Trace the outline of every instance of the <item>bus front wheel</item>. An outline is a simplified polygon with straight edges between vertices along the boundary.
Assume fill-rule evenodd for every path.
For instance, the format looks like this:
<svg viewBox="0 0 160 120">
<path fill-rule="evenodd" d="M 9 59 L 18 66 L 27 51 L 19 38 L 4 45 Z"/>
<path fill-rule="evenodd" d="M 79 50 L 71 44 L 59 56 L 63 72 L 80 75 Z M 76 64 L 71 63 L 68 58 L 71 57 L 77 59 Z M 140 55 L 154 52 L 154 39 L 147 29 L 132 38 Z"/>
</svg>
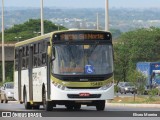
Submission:
<svg viewBox="0 0 160 120">
<path fill-rule="evenodd" d="M 105 100 L 99 100 L 101 101 L 96 101 L 96 107 L 97 111 L 103 111 L 105 108 Z"/>
<path fill-rule="evenodd" d="M 52 111 L 53 109 L 52 102 L 51 101 L 47 101 L 46 98 L 46 93 L 44 89 L 43 92 L 42 98 L 43 104 L 43 106 L 46 111 Z"/>
<path fill-rule="evenodd" d="M 75 104 L 74 107 L 75 110 L 80 110 L 81 108 L 81 104 Z"/>
</svg>

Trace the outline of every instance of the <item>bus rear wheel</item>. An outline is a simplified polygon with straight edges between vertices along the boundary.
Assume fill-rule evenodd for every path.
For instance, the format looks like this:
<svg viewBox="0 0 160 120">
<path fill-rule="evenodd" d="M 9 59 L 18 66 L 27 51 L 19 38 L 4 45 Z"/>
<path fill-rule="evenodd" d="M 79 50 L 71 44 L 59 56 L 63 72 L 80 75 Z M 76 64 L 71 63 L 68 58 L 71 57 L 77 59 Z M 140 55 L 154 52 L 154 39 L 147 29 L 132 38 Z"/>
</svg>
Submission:
<svg viewBox="0 0 160 120">
<path fill-rule="evenodd" d="M 5 103 L 8 103 L 8 100 L 6 98 Z"/>
<path fill-rule="evenodd" d="M 30 103 L 31 102 L 27 102 L 27 95 L 25 91 L 24 98 L 24 103 L 25 109 L 32 109 L 32 107 Z"/>
<path fill-rule="evenodd" d="M 39 109 L 40 107 L 40 105 L 35 105 L 34 104 L 33 109 Z"/>
<path fill-rule="evenodd" d="M 1 103 L 3 103 L 3 100 L 1 100 Z"/>
<path fill-rule="evenodd" d="M 103 111 L 105 108 L 105 100 L 99 100 L 101 101 L 96 101 L 96 107 L 97 111 Z"/>
<path fill-rule="evenodd" d="M 52 111 L 53 109 L 53 107 L 51 101 L 47 101 L 46 98 L 46 93 L 44 89 L 42 96 L 43 106 L 46 111 Z"/>
</svg>

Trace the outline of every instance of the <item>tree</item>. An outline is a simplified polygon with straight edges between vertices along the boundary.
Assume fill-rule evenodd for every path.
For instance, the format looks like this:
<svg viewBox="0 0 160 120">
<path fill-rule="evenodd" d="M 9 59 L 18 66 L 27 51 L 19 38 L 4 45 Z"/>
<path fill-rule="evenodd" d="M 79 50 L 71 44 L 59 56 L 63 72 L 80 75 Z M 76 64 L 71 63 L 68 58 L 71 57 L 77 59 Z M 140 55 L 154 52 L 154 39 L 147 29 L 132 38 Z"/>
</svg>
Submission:
<svg viewBox="0 0 160 120">
<path fill-rule="evenodd" d="M 29 19 L 29 20 L 22 24 L 16 25 L 15 25 L 11 28 L 5 30 L 5 41 L 17 41 L 18 36 L 19 37 L 22 37 L 18 39 L 18 41 L 23 41 L 23 40 L 38 36 L 41 30 L 41 23 L 40 19 Z M 59 27 L 60 30 L 64 30 L 68 29 L 62 26 L 57 26 L 50 21 L 46 20 L 44 20 L 44 33 L 48 33 L 53 31 L 57 31 Z M 17 38 L 15 38 L 16 36 Z"/>
<path fill-rule="evenodd" d="M 40 19 L 31 19 L 26 22 L 22 24 L 16 25 L 15 25 L 11 28 L 5 30 L 5 42 L 7 42 L 16 41 L 17 43 L 17 39 L 18 38 L 18 39 L 18 41 L 20 41 L 34 37 L 36 37 L 38 32 L 40 31 Z M 5 73 L 7 77 L 6 78 L 7 81 L 13 81 L 13 62 L 5 62 L 5 67 L 6 73 Z M 56 31 L 58 30 L 58 26 L 57 26 L 50 21 L 44 20 L 44 33 L 53 32 L 51 31 Z M 59 26 L 60 31 L 61 30 L 65 30 L 66 28 L 62 26 Z M 2 69 L 0 69 L 0 78 L 2 81 Z M 33 32 L 37 32 L 36 34 Z M 2 39 L 1 35 L 0 33 L 0 36 Z M 0 62 L 0 66 L 2 66 L 1 64 Z M 20 37 L 22 38 L 19 38 L 18 37 Z M 16 37 L 17 37 L 16 39 L 15 37 Z"/>
<path fill-rule="evenodd" d="M 118 80 L 124 81 L 128 81 L 128 76 L 132 73 L 128 71 L 131 71 L 136 69 L 136 63 L 142 61 L 151 62 L 160 61 L 160 57 L 159 53 L 160 49 L 160 29 L 158 28 L 150 27 L 152 28 L 144 29 L 146 28 L 140 29 L 138 29 L 134 31 L 126 32 L 128 33 L 123 33 L 117 41 L 117 42 L 114 46 L 115 64 L 115 78 Z"/>
<path fill-rule="evenodd" d="M 110 29 L 110 31 L 112 34 L 113 39 L 117 39 L 122 33 L 120 30 L 116 29 Z"/>
</svg>

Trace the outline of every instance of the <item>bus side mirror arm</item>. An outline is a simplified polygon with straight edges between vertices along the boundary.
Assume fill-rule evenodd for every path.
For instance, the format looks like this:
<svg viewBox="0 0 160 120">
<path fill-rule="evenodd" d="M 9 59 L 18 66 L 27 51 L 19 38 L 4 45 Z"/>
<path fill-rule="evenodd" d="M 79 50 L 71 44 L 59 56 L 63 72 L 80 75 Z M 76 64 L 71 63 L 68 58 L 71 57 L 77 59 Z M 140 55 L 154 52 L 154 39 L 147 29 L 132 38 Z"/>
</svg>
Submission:
<svg viewBox="0 0 160 120">
<path fill-rule="evenodd" d="M 50 58 L 51 56 L 51 46 L 48 46 L 47 53 Z"/>
<path fill-rule="evenodd" d="M 48 46 L 47 54 L 49 56 L 49 58 L 51 58 L 50 60 L 51 62 L 55 60 L 55 54 L 52 54 L 52 52 L 54 52 L 54 48 L 53 51 L 52 51 L 52 47 L 51 46 Z M 52 55 L 54 55 L 52 56 Z M 52 58 L 51 57 L 52 57 Z"/>
</svg>

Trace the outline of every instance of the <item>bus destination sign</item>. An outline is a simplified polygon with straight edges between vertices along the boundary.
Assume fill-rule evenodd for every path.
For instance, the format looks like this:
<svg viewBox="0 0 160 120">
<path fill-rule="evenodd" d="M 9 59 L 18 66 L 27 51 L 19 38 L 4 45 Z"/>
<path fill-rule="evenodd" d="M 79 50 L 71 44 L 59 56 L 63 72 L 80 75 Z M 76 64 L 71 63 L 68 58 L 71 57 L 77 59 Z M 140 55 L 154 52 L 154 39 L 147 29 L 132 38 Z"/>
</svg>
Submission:
<svg viewBox="0 0 160 120">
<path fill-rule="evenodd" d="M 110 38 L 110 34 L 102 33 L 62 33 L 60 34 L 56 34 L 54 37 L 55 40 L 72 41 L 73 40 L 109 40 Z"/>
</svg>

